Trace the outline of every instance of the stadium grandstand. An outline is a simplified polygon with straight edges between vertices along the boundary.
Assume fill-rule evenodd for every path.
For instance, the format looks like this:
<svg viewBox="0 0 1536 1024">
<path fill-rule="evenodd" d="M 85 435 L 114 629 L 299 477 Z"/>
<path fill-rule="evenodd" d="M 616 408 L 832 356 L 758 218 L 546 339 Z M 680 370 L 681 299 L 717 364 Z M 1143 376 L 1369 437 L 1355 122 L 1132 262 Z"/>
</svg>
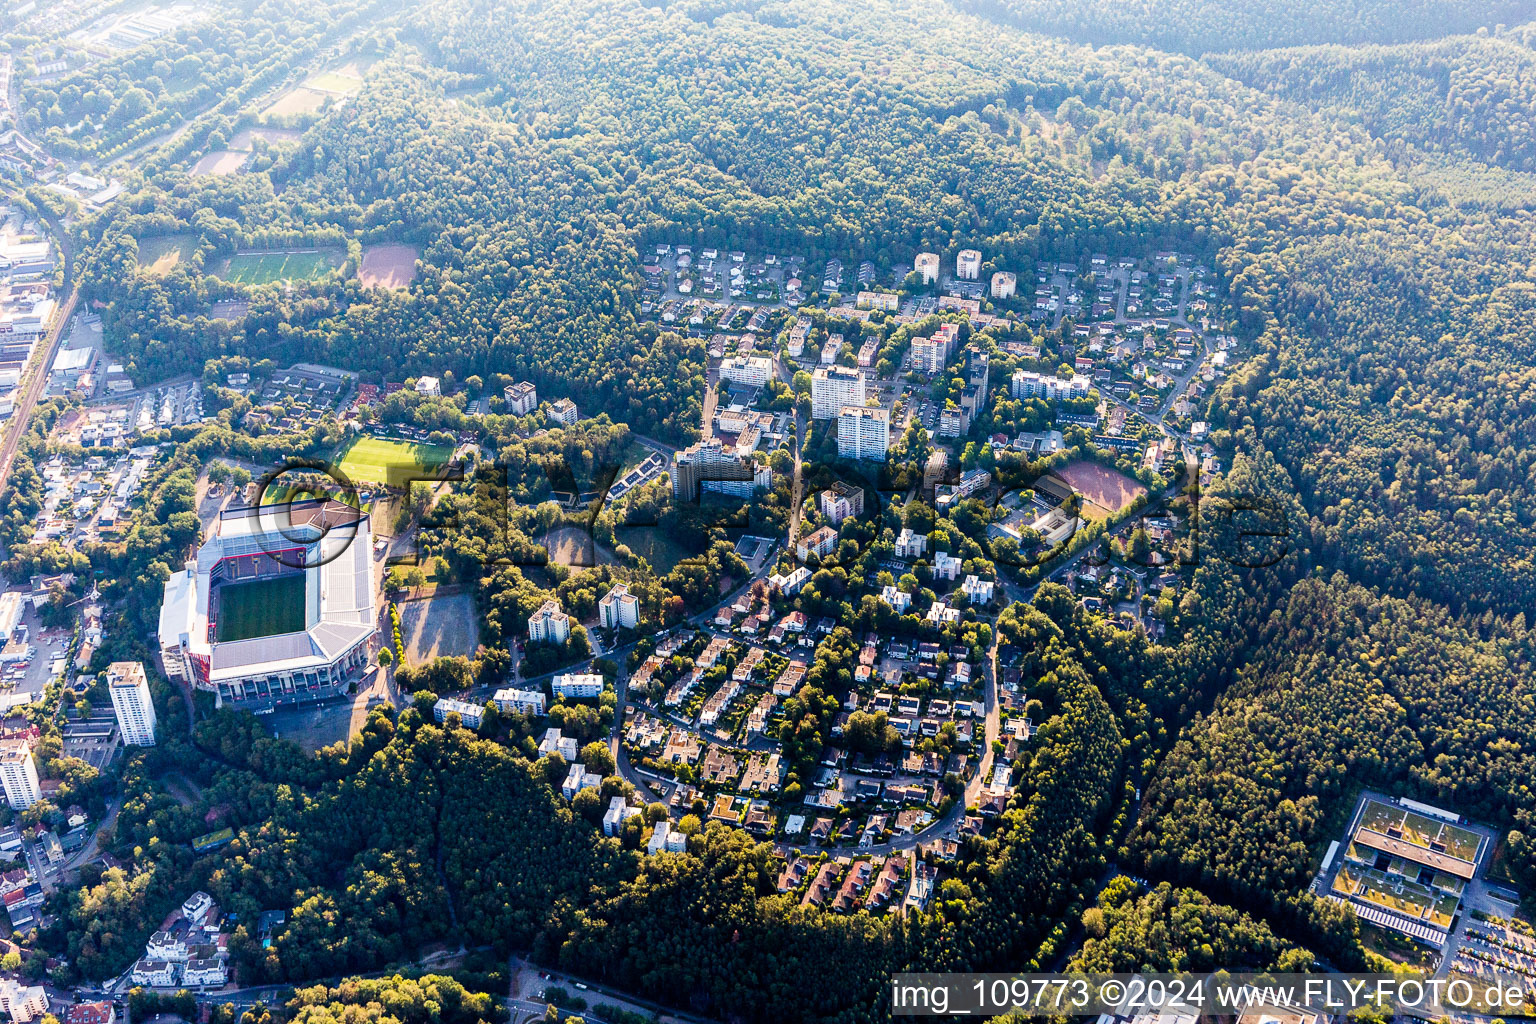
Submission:
<svg viewBox="0 0 1536 1024">
<path fill-rule="evenodd" d="M 193 561 L 167 581 L 159 622 L 160 647 L 165 674 L 216 694 L 219 701 L 257 707 L 319 699 L 343 692 L 366 668 L 377 622 L 369 516 L 342 502 L 316 499 L 275 505 L 229 509 L 221 513 Z"/>
</svg>

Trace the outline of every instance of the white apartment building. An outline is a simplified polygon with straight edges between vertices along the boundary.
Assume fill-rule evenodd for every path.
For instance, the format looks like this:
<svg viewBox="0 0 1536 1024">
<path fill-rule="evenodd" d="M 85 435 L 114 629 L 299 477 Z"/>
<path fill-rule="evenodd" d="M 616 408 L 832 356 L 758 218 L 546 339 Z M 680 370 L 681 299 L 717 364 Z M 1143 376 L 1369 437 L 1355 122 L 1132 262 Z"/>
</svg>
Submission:
<svg viewBox="0 0 1536 1024">
<path fill-rule="evenodd" d="M 863 488 L 849 484 L 843 481 L 837 481 L 832 486 L 821 492 L 818 497 L 819 510 L 834 524 L 840 524 L 844 519 L 861 515 L 864 507 L 864 495 Z"/>
<path fill-rule="evenodd" d="M 545 602 L 530 618 L 528 624 L 528 637 L 533 642 L 565 643 L 569 636 L 570 622 L 569 617 L 560 607 L 557 601 L 552 599 Z"/>
<path fill-rule="evenodd" d="M 493 701 L 498 710 L 504 713 L 515 712 L 524 714 L 543 715 L 546 709 L 546 700 L 542 690 L 525 690 L 513 688 L 503 688 L 496 691 L 493 697 Z"/>
<path fill-rule="evenodd" d="M 835 363 L 845 344 L 845 336 L 840 333 L 834 333 L 829 335 L 820 352 L 819 361 L 820 365 L 831 365 Z"/>
<path fill-rule="evenodd" d="M 0 978 L 0 1010 L 8 1014 L 12 1021 L 25 1024 L 47 1013 L 49 1008 L 47 995 L 42 986 L 23 986 L 16 978 Z"/>
<path fill-rule="evenodd" d="M 227 968 L 224 961 L 215 958 L 189 959 L 182 969 L 182 984 L 186 986 L 213 987 L 221 987 L 227 983 Z"/>
<path fill-rule="evenodd" d="M 574 426 L 579 418 L 577 407 L 573 401 L 567 398 L 561 398 L 550 404 L 548 411 L 548 418 L 553 423 L 564 426 Z"/>
<path fill-rule="evenodd" d="M 605 836 L 616 836 L 622 829 L 623 823 L 631 818 L 641 814 L 641 809 L 628 804 L 626 798 L 622 796 L 615 796 L 611 799 L 609 807 L 603 818 L 603 831 Z"/>
<path fill-rule="evenodd" d="M 995 299 L 1005 299 L 1013 297 L 1016 293 L 1017 285 L 1017 277 L 1015 273 L 1003 271 L 992 274 L 991 282 L 991 296 Z"/>
<path fill-rule="evenodd" d="M 553 693 L 558 697 L 577 698 L 591 698 L 599 696 L 603 689 L 603 676 L 596 673 L 568 673 L 554 676 L 551 684 Z"/>
<path fill-rule="evenodd" d="M 40 784 L 30 744 L 25 738 L 0 739 L 0 780 L 9 804 L 15 810 L 25 809 L 41 799 Z"/>
<path fill-rule="evenodd" d="M 922 284 L 927 285 L 937 282 L 940 266 L 940 258 L 937 253 L 927 252 L 921 252 L 916 255 L 914 262 L 914 271 L 921 275 Z"/>
<path fill-rule="evenodd" d="M 605 628 L 611 630 L 636 628 L 639 620 L 638 598 L 630 593 L 625 584 L 618 583 L 599 601 L 598 609 L 601 625 Z"/>
<path fill-rule="evenodd" d="M 507 414 L 522 416 L 532 414 L 538 408 L 538 398 L 536 388 L 531 382 L 524 381 L 505 387 L 504 392 Z"/>
<path fill-rule="evenodd" d="M 147 940 L 145 948 L 146 956 L 152 959 L 174 962 L 181 962 L 187 958 L 188 948 L 186 940 L 166 931 L 157 931 Z"/>
<path fill-rule="evenodd" d="M 1092 383 L 1086 375 L 1078 374 L 1066 381 L 1051 374 L 1042 374 L 1027 370 L 1016 370 L 1011 380 L 1011 394 L 1015 399 L 1042 398 L 1054 402 L 1087 397 Z"/>
<path fill-rule="evenodd" d="M 669 852 L 685 852 L 687 847 L 687 837 L 685 833 L 672 829 L 669 821 L 665 820 L 657 823 L 647 844 L 647 853 L 653 855 L 664 851 Z"/>
<path fill-rule="evenodd" d="M 738 454 L 734 448 L 727 449 L 718 438 L 710 437 L 673 453 L 671 476 L 674 498 L 679 501 L 698 501 L 702 491 L 718 492 L 748 498 L 757 491 L 770 489 L 772 485 L 772 472 L 770 467 Z"/>
<path fill-rule="evenodd" d="M 952 581 L 958 578 L 962 560 L 952 556 L 946 552 L 940 551 L 934 554 L 933 572 L 934 578 Z"/>
<path fill-rule="evenodd" d="M 993 598 L 995 583 L 990 580 L 983 580 L 973 574 L 967 576 L 962 584 L 962 590 L 971 604 L 976 605 L 984 605 L 990 602 Z"/>
<path fill-rule="evenodd" d="M 895 557 L 906 559 L 914 559 L 922 557 L 926 553 L 927 535 L 916 533 L 909 528 L 904 527 L 898 536 L 895 546 Z"/>
<path fill-rule="evenodd" d="M 143 666 L 137 662 L 116 662 L 109 665 L 107 672 L 108 687 L 125 746 L 154 746 L 156 742 L 156 716 Z"/>
<path fill-rule="evenodd" d="M 131 970 L 130 981 L 136 985 L 161 988 L 172 987 L 177 985 L 178 965 L 165 961 L 145 958 L 136 962 Z"/>
<path fill-rule="evenodd" d="M 577 740 L 573 737 L 564 737 L 560 728 L 550 726 L 545 732 L 538 747 L 538 752 L 542 756 L 558 753 L 568 763 L 574 762 L 578 755 L 578 747 Z"/>
<path fill-rule="evenodd" d="M 451 712 L 459 714 L 463 727 L 478 730 L 483 720 L 484 706 L 465 701 L 445 697 L 439 699 L 434 706 L 434 717 L 438 723 L 444 723 Z"/>
<path fill-rule="evenodd" d="M 838 429 L 838 451 L 840 457 L 862 460 L 873 460 L 884 461 L 887 456 L 890 438 L 890 422 L 889 413 L 887 409 L 856 406 L 845 406 L 840 413 Z"/>
<path fill-rule="evenodd" d="M 571 765 L 567 776 L 562 786 L 562 793 L 568 800 L 572 798 L 583 789 L 600 787 L 603 780 L 602 776 L 594 772 L 588 772 L 583 763 L 577 762 Z"/>
<path fill-rule="evenodd" d="M 941 373 L 945 364 L 946 347 L 942 339 L 934 337 L 926 339 L 920 338 L 912 340 L 910 348 L 913 370 L 929 375 Z"/>
<path fill-rule="evenodd" d="M 723 359 L 718 371 L 721 379 L 746 386 L 762 386 L 775 377 L 774 363 L 772 359 L 766 356 L 734 355 Z"/>
<path fill-rule="evenodd" d="M 440 379 L 435 376 L 423 376 L 416 379 L 415 389 L 418 394 L 430 397 L 437 397 L 441 395 Z"/>
<path fill-rule="evenodd" d="M 846 406 L 863 406 L 866 401 L 866 384 L 864 376 L 854 369 L 836 366 L 817 367 L 812 376 L 812 418 L 822 420 L 838 417 Z"/>
<path fill-rule="evenodd" d="M 956 269 L 957 277 L 962 280 L 979 280 L 981 261 L 981 253 L 973 249 L 964 249 L 957 254 Z"/>
<path fill-rule="evenodd" d="M 912 365 L 913 370 L 930 375 L 935 375 L 943 371 L 958 344 L 958 326 L 954 324 L 944 324 L 931 337 L 924 339 L 913 339 L 910 346 Z"/>
</svg>

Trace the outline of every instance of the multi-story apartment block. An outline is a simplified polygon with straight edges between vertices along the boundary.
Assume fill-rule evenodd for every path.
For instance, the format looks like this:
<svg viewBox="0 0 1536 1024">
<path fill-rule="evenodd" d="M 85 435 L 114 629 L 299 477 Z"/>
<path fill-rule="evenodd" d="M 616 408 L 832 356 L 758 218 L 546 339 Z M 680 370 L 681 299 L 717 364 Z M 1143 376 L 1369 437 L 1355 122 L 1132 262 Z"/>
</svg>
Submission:
<svg viewBox="0 0 1536 1024">
<path fill-rule="evenodd" d="M 563 643 L 569 638 L 570 619 L 557 602 L 552 599 L 545 602 L 528 620 L 528 635 L 530 640 L 536 642 Z"/>
<path fill-rule="evenodd" d="M 937 253 L 927 252 L 917 253 L 914 263 L 914 271 L 921 275 L 922 284 L 926 285 L 935 283 L 938 279 L 940 267 L 940 258 Z"/>
<path fill-rule="evenodd" d="M 1091 384 L 1087 376 L 1078 374 L 1066 381 L 1053 375 L 1026 370 L 1016 370 L 1012 378 L 1011 393 L 1015 399 L 1042 398 L 1054 402 L 1087 397 Z"/>
<path fill-rule="evenodd" d="M 599 602 L 599 616 L 602 627 L 610 630 L 633 629 L 637 627 L 639 619 L 638 598 L 631 594 L 625 584 L 620 583 L 615 585 Z"/>
<path fill-rule="evenodd" d="M 767 356 L 735 355 L 722 360 L 719 370 L 720 379 L 747 386 L 762 386 L 775 377 L 773 360 Z"/>
<path fill-rule="evenodd" d="M 0 780 L 9 804 L 13 809 L 20 810 L 27 808 L 41 799 L 40 785 L 30 742 L 24 738 L 9 738 L 0 741 Z"/>
<path fill-rule="evenodd" d="M 504 389 L 504 396 L 507 414 L 523 416 L 533 413 L 538 408 L 538 398 L 536 388 L 531 382 L 524 381 L 508 386 Z"/>
<path fill-rule="evenodd" d="M 498 710 L 504 713 L 513 712 L 534 715 L 543 715 L 546 709 L 546 699 L 542 690 L 527 690 L 512 688 L 503 688 L 496 691 L 493 697 L 493 701 Z"/>
<path fill-rule="evenodd" d="M 812 376 L 812 418 L 824 420 L 839 416 L 845 406 L 863 406 L 866 401 L 866 380 L 857 370 L 837 366 L 817 367 Z"/>
<path fill-rule="evenodd" d="M 747 456 L 726 448 L 718 438 L 707 438 L 674 453 L 671 471 L 674 499 L 678 501 L 698 501 L 701 492 L 709 491 L 744 497 L 771 487 L 772 475 L 769 466 L 757 464 Z"/>
<path fill-rule="evenodd" d="M 567 673 L 554 676 L 551 685 L 552 691 L 557 697 L 578 698 L 593 698 L 601 695 L 603 688 L 603 676 L 596 673 Z"/>
<path fill-rule="evenodd" d="M 840 524 L 844 519 L 862 514 L 864 506 L 864 492 L 862 487 L 855 486 L 842 481 L 837 481 L 830 487 L 819 493 L 818 500 L 820 511 L 834 524 Z"/>
<path fill-rule="evenodd" d="M 960 250 L 957 256 L 956 269 L 957 277 L 962 280 L 979 280 L 981 263 L 981 253 L 973 249 Z"/>
<path fill-rule="evenodd" d="M 156 742 L 156 716 L 143 666 L 137 662 L 115 662 L 108 666 L 107 683 L 125 745 L 136 746 L 154 746 Z"/>
<path fill-rule="evenodd" d="M 889 448 L 890 422 L 889 413 L 886 409 L 857 406 L 845 406 L 839 416 L 838 437 L 838 449 L 840 457 L 863 460 L 885 460 Z"/>
</svg>

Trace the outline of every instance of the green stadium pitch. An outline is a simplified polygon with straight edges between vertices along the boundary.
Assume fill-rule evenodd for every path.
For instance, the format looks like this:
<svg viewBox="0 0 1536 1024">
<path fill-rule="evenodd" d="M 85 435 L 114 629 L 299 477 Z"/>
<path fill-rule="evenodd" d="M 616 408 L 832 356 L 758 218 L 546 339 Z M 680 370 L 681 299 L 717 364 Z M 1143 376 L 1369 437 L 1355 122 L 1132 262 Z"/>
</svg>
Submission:
<svg viewBox="0 0 1536 1024">
<path fill-rule="evenodd" d="M 453 454 L 453 446 L 424 444 L 365 436 L 354 440 L 336 455 L 337 468 L 353 483 L 382 485 L 403 490 L 412 479 L 434 478 L 450 460 Z"/>
<path fill-rule="evenodd" d="M 218 620 L 216 624 L 217 642 L 230 642 L 300 632 L 305 628 L 305 576 L 302 572 L 288 575 L 235 583 L 226 583 L 220 588 Z"/>
</svg>

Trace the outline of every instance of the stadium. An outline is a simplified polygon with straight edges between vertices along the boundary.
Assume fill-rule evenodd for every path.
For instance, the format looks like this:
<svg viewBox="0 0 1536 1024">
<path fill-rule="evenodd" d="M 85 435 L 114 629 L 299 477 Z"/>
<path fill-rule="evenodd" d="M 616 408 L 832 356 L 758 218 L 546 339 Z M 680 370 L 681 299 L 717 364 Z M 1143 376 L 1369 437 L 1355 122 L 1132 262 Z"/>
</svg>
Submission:
<svg viewBox="0 0 1536 1024">
<path fill-rule="evenodd" d="M 365 670 L 376 622 L 369 516 L 344 503 L 319 499 L 223 511 L 193 560 L 167 581 L 159 622 L 159 638 L 165 674 L 216 694 L 219 701 L 258 707 L 320 699 L 343 692 Z"/>
</svg>

